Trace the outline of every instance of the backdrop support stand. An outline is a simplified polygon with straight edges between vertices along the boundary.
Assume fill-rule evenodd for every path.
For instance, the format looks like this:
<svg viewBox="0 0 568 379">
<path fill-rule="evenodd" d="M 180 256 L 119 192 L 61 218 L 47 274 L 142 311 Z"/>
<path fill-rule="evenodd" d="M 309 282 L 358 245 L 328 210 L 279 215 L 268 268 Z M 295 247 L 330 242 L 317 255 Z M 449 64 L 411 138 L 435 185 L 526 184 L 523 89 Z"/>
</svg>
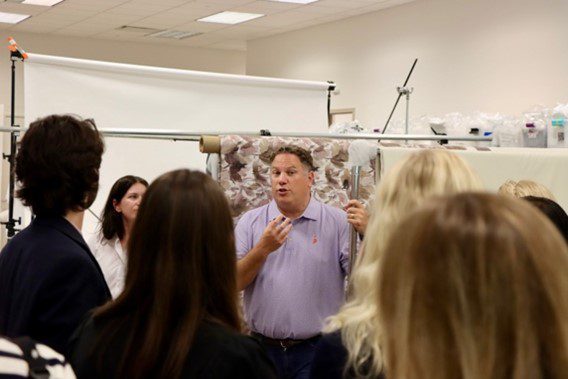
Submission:
<svg viewBox="0 0 568 379">
<path fill-rule="evenodd" d="M 402 87 L 397 87 L 398 95 L 393 108 L 386 122 L 381 134 L 384 134 L 388 127 L 390 121 L 396 109 L 401 96 L 406 95 L 407 102 L 406 117 L 406 134 L 408 134 L 409 100 L 409 96 L 413 89 L 408 90 L 407 85 L 410 78 L 417 63 L 418 59 L 416 58 L 414 61 L 412 66 L 410 70 Z"/>
<path fill-rule="evenodd" d="M 21 217 L 17 219 L 14 219 L 14 201 L 15 179 L 15 174 L 14 170 L 15 164 L 15 159 L 17 148 L 17 140 L 19 132 L 19 126 L 15 124 L 15 84 L 16 78 L 15 65 L 16 61 L 22 61 L 27 58 L 27 54 L 23 50 L 19 48 L 15 41 L 11 37 L 8 40 L 10 44 L 11 74 L 11 115 L 10 119 L 11 128 L 15 130 L 10 135 L 10 154 L 3 154 L 3 158 L 9 162 L 9 179 L 8 202 L 8 217 L 7 221 L 2 223 L 6 226 L 7 234 L 8 239 L 12 238 L 15 234 L 17 230 L 16 225 L 21 224 Z"/>
</svg>

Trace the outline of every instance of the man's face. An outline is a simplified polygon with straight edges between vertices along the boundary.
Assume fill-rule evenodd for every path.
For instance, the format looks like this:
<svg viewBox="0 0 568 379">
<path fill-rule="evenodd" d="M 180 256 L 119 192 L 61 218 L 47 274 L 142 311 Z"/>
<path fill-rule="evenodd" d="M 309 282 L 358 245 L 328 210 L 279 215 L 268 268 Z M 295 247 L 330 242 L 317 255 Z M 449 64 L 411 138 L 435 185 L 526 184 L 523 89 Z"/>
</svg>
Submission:
<svg viewBox="0 0 568 379">
<path fill-rule="evenodd" d="M 287 153 L 276 155 L 271 166 L 271 173 L 272 195 L 276 202 L 279 208 L 296 211 L 302 211 L 307 205 L 310 198 L 310 191 L 314 178 L 314 173 L 310 171 L 304 166 L 296 155 Z"/>
</svg>

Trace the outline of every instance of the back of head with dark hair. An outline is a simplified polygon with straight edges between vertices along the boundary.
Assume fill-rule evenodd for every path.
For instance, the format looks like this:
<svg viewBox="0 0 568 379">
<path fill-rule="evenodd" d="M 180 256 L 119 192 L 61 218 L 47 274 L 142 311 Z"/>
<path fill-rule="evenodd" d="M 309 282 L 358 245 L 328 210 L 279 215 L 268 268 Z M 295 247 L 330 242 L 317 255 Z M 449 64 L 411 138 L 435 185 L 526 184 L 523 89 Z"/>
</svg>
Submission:
<svg viewBox="0 0 568 379">
<path fill-rule="evenodd" d="M 292 145 L 286 145 L 288 146 L 283 146 L 278 149 L 272 154 L 270 158 L 270 162 L 272 163 L 276 157 L 281 154 L 291 154 L 297 156 L 302 164 L 310 171 L 316 171 L 317 169 L 313 163 L 313 159 L 309 151 L 300 147 Z"/>
<path fill-rule="evenodd" d="M 522 199 L 527 201 L 542 211 L 553 223 L 558 229 L 568 244 L 568 215 L 560 205 L 551 199 L 540 197 L 531 196 L 527 196 L 522 198 Z"/>
<path fill-rule="evenodd" d="M 119 203 L 132 186 L 137 183 L 141 183 L 146 187 L 148 187 L 148 182 L 144 179 L 140 177 L 131 175 L 127 175 L 118 179 L 113 185 L 110 191 L 101 216 L 101 234 L 105 239 L 110 240 L 116 236 L 120 239 L 122 239 L 125 232 L 121 214 L 115 210 L 114 202 Z"/>
<path fill-rule="evenodd" d="M 16 156 L 16 165 L 15 172 L 21 187 L 16 193 L 26 206 L 30 206 L 36 215 L 58 216 L 65 215 L 69 210 L 78 211 L 88 208 L 94 200 L 98 191 L 99 169 L 104 149 L 104 144 L 93 120 L 84 120 L 72 115 L 52 115 L 37 120 L 31 124 L 21 141 L 19 150 Z"/>
<path fill-rule="evenodd" d="M 106 321 L 106 327 L 99 337 L 97 347 L 107 344 L 118 330 L 124 329 L 128 330 L 122 357 L 112 357 L 120 361 L 117 377 L 139 378 L 144 377 L 178 377 L 187 358 L 196 330 L 202 321 L 211 320 L 221 323 L 235 330 L 240 329 L 240 320 L 237 307 L 236 260 L 232 220 L 227 200 L 219 185 L 204 173 L 188 170 L 177 170 L 162 175 L 151 184 L 143 197 L 127 248 L 129 255 L 124 292 L 117 299 L 98 310 L 95 315 L 95 320 Z M 105 354 L 103 348 L 96 348 L 93 353 L 100 358 Z"/>
</svg>

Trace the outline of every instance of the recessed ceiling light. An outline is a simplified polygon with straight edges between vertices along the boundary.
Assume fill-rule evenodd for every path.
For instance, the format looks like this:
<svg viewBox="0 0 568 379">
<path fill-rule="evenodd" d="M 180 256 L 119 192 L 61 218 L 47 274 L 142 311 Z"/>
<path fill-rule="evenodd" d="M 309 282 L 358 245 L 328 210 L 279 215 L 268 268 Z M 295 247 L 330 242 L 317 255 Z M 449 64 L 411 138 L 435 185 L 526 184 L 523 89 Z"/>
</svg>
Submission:
<svg viewBox="0 0 568 379">
<path fill-rule="evenodd" d="M 281 2 L 292 3 L 303 4 L 307 4 L 312 3 L 317 1 L 319 0 L 269 0 L 272 1 Z"/>
<path fill-rule="evenodd" d="M 236 24 L 248 21 L 264 16 L 264 14 L 245 13 L 224 11 L 210 16 L 199 19 L 196 21 L 205 22 L 226 24 Z"/>
<path fill-rule="evenodd" d="M 19 14 L 11 13 L 0 12 L 0 23 L 3 23 L 16 24 L 30 17 L 30 15 Z"/>
<path fill-rule="evenodd" d="M 64 0 L 25 0 L 21 3 L 31 5 L 52 6 L 57 4 L 63 1 Z"/>
</svg>

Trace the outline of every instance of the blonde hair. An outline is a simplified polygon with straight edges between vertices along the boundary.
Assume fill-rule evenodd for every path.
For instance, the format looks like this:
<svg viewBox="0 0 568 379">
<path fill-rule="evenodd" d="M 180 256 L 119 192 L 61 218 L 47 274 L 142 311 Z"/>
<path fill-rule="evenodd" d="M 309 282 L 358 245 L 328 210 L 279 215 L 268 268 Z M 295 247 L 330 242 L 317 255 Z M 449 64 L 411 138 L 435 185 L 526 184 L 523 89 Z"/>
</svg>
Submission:
<svg viewBox="0 0 568 379">
<path fill-rule="evenodd" d="M 444 379 L 565 379 L 568 368 L 568 247 L 552 223 L 535 208 L 520 200 L 488 194 L 460 194 L 444 199 L 440 199 L 407 217 L 393 232 L 389 239 L 376 281 L 385 362 L 389 379 L 429 378 Z"/>
<path fill-rule="evenodd" d="M 549 189 L 543 185 L 539 183 L 535 182 L 531 180 L 521 180 L 517 182 L 512 180 L 508 180 L 498 188 L 498 194 L 506 195 L 512 197 L 519 198 L 529 196 L 533 196 L 538 197 L 547 198 L 551 200 L 556 201 L 555 197 Z"/>
<path fill-rule="evenodd" d="M 382 371 L 382 356 L 379 340 L 380 332 L 377 328 L 376 281 L 379 260 L 384 248 L 385 243 L 393 228 L 403 216 L 432 196 L 482 189 L 482 185 L 478 177 L 461 157 L 454 153 L 440 149 L 430 149 L 411 154 L 389 171 L 376 190 L 374 207 L 370 221 L 365 234 L 364 244 L 352 276 L 352 298 L 343 306 L 338 314 L 329 318 L 323 332 L 330 332 L 340 329 L 343 341 L 348 351 L 346 370 L 353 370 L 357 377 L 373 377 Z"/>
</svg>

